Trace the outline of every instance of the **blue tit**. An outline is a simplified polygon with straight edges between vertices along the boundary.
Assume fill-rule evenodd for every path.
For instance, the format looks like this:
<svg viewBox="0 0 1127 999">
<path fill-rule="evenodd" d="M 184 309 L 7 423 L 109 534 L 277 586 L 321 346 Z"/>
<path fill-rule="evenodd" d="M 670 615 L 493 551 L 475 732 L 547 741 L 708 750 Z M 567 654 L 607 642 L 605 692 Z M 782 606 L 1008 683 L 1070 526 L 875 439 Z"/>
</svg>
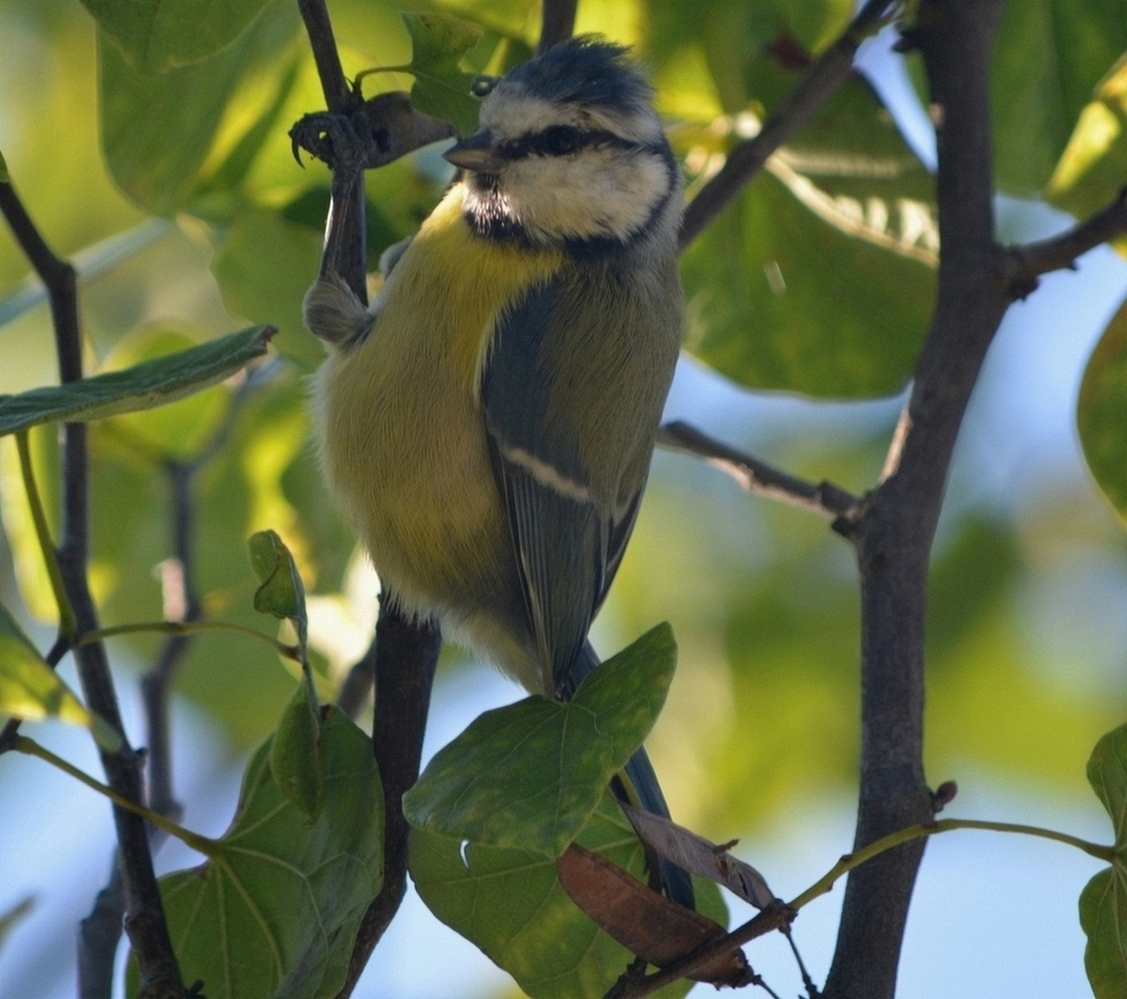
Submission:
<svg viewBox="0 0 1127 999">
<path fill-rule="evenodd" d="M 444 153 L 460 174 L 393 266 L 369 311 L 331 273 L 314 284 L 306 298 L 306 322 L 330 347 L 314 382 L 315 423 L 326 480 L 365 543 L 384 587 L 408 615 L 438 620 L 444 633 L 476 651 L 536 693 L 565 700 L 599 662 L 586 637 L 624 554 L 646 482 L 658 425 L 678 355 L 683 299 L 676 263 L 683 197 L 679 169 L 651 103 L 652 90 L 619 46 L 585 36 L 558 45 L 503 77 L 482 102 L 478 131 Z M 669 812 L 646 754 L 640 749 L 615 787 L 619 795 L 665 817 Z M 694 893 L 685 872 L 663 864 L 665 889 L 690 907 Z"/>
</svg>

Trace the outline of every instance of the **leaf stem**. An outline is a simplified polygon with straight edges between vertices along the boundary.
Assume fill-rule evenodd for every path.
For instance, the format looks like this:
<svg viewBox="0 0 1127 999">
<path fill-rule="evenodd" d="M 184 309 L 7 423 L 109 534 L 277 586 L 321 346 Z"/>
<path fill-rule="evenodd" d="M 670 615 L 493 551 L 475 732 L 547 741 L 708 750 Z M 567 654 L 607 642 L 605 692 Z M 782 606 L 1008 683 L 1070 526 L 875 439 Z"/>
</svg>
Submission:
<svg viewBox="0 0 1127 999">
<path fill-rule="evenodd" d="M 162 815 L 127 798 L 56 755 L 30 738 L 20 735 L 15 738 L 12 749 L 40 759 L 56 767 L 107 798 L 116 805 L 139 816 L 170 835 L 180 840 L 194 850 L 210 858 L 214 858 L 218 851 L 214 840 L 188 830 Z"/>
<path fill-rule="evenodd" d="M 1094 857 L 1112 863 L 1116 847 L 1094 844 L 1068 834 L 1029 825 L 970 819 L 946 819 L 910 826 L 876 840 L 865 847 L 841 858 L 825 875 L 790 902 L 770 905 L 747 922 L 690 955 L 642 978 L 626 982 L 622 980 L 608 994 L 620 999 L 636 999 L 654 994 L 659 990 L 772 930 L 785 927 L 798 910 L 829 891 L 840 878 L 881 854 L 909 842 L 933 835 L 960 829 L 973 829 L 1034 836 L 1073 846 Z"/>
<path fill-rule="evenodd" d="M 925 837 L 961 829 L 982 830 L 1039 837 L 1072 846 L 1094 857 L 1111 863 L 1115 855 L 1115 847 L 1095 844 L 1066 833 L 1029 825 L 984 820 L 962 819 L 945 819 L 911 826 L 881 838 L 850 854 L 845 855 L 821 878 L 789 903 L 790 907 L 797 910 L 828 891 L 839 878 L 884 852 L 908 842 Z"/>
<path fill-rule="evenodd" d="M 188 635 L 211 631 L 234 633 L 257 640 L 268 645 L 282 656 L 300 663 L 302 656 L 298 646 L 282 642 L 252 628 L 227 622 L 203 621 L 152 621 L 126 624 L 92 630 L 77 637 L 75 645 L 82 646 L 125 634 L 152 632 L 175 635 Z"/>
<path fill-rule="evenodd" d="M 64 640 L 70 641 L 77 630 L 76 617 L 65 586 L 54 543 L 35 477 L 30 451 L 28 429 L 15 433 L 21 473 L 26 497 L 39 546 L 59 613 L 59 631 Z"/>
</svg>

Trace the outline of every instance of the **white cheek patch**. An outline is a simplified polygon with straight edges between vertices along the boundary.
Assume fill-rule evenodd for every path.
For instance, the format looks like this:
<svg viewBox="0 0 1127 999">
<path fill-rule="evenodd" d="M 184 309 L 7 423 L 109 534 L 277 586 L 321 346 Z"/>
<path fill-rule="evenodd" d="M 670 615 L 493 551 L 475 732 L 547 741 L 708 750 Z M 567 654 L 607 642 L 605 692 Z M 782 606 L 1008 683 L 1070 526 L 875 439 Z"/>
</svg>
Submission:
<svg viewBox="0 0 1127 999">
<path fill-rule="evenodd" d="M 649 221 L 655 208 L 669 193 L 672 181 L 665 160 L 655 153 L 607 146 L 586 149 L 575 155 L 555 157 L 534 155 L 513 164 L 506 172 L 504 188 L 513 217 L 534 235 L 580 239 L 598 237 L 619 239 L 625 242 Z"/>
</svg>

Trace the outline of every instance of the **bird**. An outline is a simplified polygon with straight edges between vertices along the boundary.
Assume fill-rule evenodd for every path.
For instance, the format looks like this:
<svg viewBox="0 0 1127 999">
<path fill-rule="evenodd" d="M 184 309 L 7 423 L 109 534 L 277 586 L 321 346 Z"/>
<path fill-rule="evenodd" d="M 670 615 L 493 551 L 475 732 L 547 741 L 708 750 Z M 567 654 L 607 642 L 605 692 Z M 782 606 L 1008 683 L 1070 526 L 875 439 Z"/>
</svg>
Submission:
<svg viewBox="0 0 1127 999">
<path fill-rule="evenodd" d="M 599 661 L 587 636 L 624 555 L 646 484 L 658 426 L 678 356 L 684 302 L 676 261 L 684 198 L 680 170 L 653 104 L 653 90 L 625 47 L 594 36 L 578 36 L 548 49 L 495 82 L 480 105 L 477 129 L 443 154 L 458 169 L 447 193 L 406 246 L 384 257 L 385 281 L 369 309 L 330 270 L 305 295 L 305 323 L 327 343 L 328 356 L 314 377 L 311 406 L 321 462 L 331 493 L 357 529 L 384 587 L 402 613 L 440 623 L 441 630 L 538 694 L 566 701 Z M 668 818 L 669 812 L 644 747 L 611 786 L 621 799 Z M 661 879 L 668 897 L 692 908 L 693 886 L 684 870 L 661 860 Z"/>
</svg>

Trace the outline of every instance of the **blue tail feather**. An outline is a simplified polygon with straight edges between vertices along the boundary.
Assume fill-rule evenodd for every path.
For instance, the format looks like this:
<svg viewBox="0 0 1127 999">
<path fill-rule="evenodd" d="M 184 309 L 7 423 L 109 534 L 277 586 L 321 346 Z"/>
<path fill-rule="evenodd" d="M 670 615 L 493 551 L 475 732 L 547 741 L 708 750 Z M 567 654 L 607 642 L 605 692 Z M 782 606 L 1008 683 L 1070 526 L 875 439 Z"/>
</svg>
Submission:
<svg viewBox="0 0 1127 999">
<path fill-rule="evenodd" d="M 612 790 L 620 801 L 642 809 L 667 819 L 671 817 L 656 775 L 645 749 L 641 746 L 626 764 L 624 770 L 612 783 Z M 695 908 L 695 896 L 690 875 L 680 867 L 663 858 L 657 858 L 664 888 L 670 899 L 689 908 Z M 570 689 L 559 693 L 570 697 L 576 685 L 600 663 L 591 645 L 587 643 L 576 661 Z"/>
</svg>

